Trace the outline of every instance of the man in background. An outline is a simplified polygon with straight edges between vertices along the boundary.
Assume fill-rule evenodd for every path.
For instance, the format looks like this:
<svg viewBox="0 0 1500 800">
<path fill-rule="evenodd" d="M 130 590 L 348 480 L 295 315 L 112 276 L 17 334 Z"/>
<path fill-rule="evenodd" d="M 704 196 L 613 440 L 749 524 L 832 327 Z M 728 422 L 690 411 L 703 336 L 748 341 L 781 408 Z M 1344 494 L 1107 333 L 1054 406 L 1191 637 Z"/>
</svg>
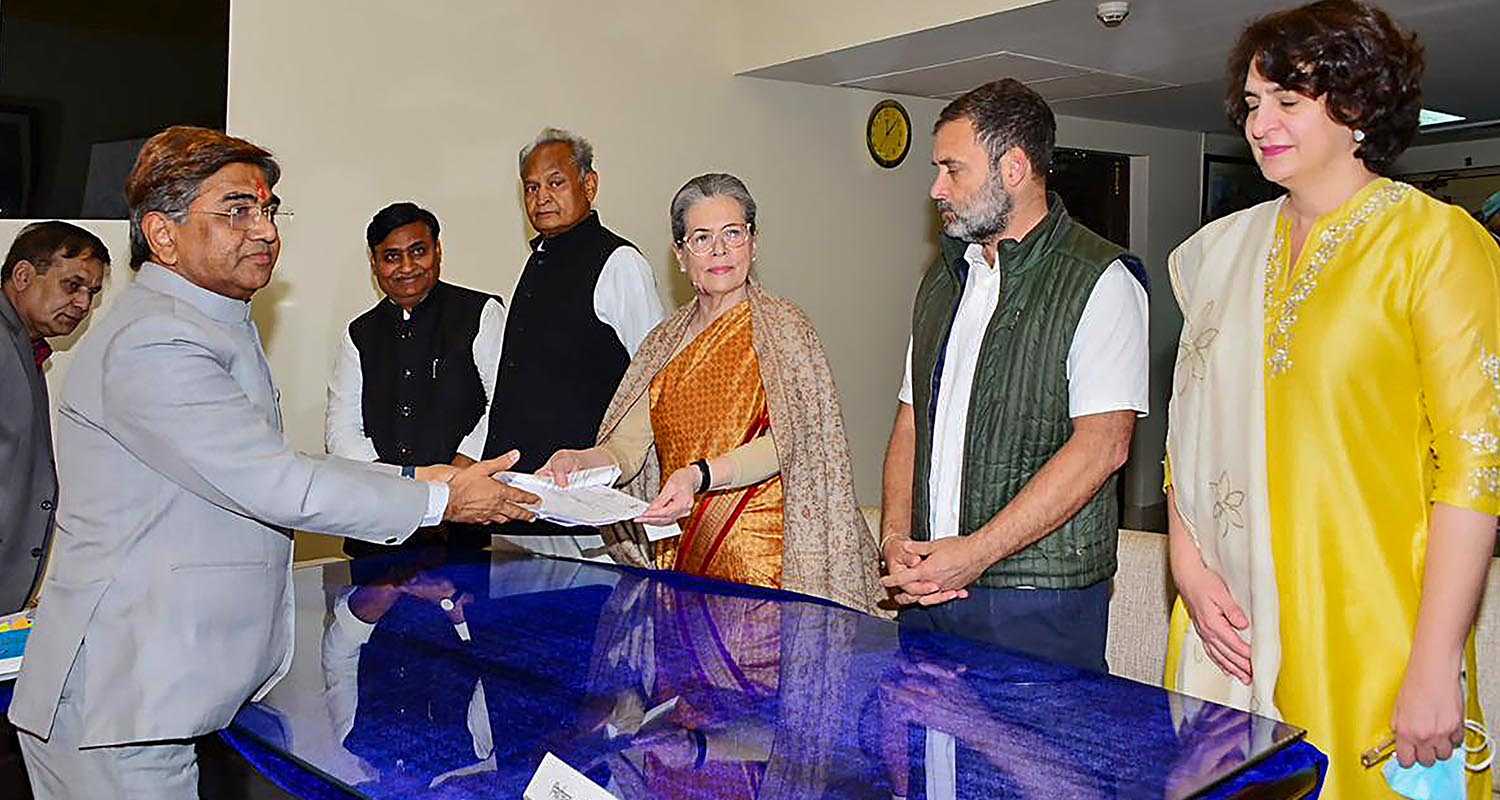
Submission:
<svg viewBox="0 0 1500 800">
<path fill-rule="evenodd" d="M 526 214 L 537 235 L 530 243 L 532 249 L 511 299 L 484 455 L 488 458 L 515 448 L 522 452 L 519 471 L 534 472 L 556 450 L 592 447 L 606 408 L 642 339 L 665 317 L 650 265 L 633 244 L 603 226 L 593 204 L 599 187 L 591 143 L 574 133 L 549 127 L 520 151 L 519 162 Z M 540 552 L 576 557 L 593 555 L 591 549 L 602 545 L 597 536 L 571 536 L 564 527 L 548 524 L 528 527 L 528 534 L 550 528 L 554 535 L 515 537 L 515 543 Z"/>
<path fill-rule="evenodd" d="M 0 614 L 16 612 L 31 598 L 40 580 L 53 527 L 58 492 L 44 364 L 52 351 L 47 338 L 68 336 L 88 317 L 111 258 L 103 242 L 90 231 L 65 222 L 51 221 L 27 225 L 14 240 L 0 270 L 0 330 L 7 342 L 0 345 L 0 462 L 8 473 L 0 485 Z"/>
<path fill-rule="evenodd" d="M 442 251 L 439 220 L 433 213 L 410 202 L 397 202 L 378 211 L 365 229 L 370 268 L 385 298 L 346 326 L 328 386 L 324 444 L 330 454 L 355 460 L 402 466 L 451 463 L 465 467 L 482 458 L 488 427 L 488 410 L 498 369 L 505 312 L 497 297 L 441 281 Z M 420 530 L 400 547 L 440 544 L 482 547 L 489 544 L 489 534 L 474 528 L 440 526 Z M 346 538 L 343 551 L 354 557 L 393 548 Z"/>
</svg>

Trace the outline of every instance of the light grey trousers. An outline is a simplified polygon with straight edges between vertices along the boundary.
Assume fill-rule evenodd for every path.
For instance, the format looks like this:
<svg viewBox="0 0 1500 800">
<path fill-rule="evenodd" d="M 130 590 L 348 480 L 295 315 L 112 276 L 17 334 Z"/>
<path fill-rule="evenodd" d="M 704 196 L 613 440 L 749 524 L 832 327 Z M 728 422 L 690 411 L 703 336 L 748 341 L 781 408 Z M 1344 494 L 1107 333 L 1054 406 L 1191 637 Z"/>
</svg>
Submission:
<svg viewBox="0 0 1500 800">
<path fill-rule="evenodd" d="M 189 741 L 103 747 L 81 748 L 77 745 L 82 735 L 82 722 L 79 699 L 83 684 L 84 654 L 82 648 L 63 688 L 50 738 L 44 740 L 23 730 L 18 731 L 21 751 L 36 800 L 98 800 L 105 798 L 124 800 L 197 800 L 199 775 L 195 745 Z"/>
</svg>

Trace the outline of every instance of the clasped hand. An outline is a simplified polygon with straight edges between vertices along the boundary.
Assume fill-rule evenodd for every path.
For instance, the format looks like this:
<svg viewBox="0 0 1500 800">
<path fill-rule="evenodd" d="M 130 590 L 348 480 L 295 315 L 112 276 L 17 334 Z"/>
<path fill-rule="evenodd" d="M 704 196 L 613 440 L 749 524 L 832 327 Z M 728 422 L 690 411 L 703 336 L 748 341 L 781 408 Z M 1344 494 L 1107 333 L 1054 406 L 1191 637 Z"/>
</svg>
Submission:
<svg viewBox="0 0 1500 800">
<path fill-rule="evenodd" d="M 916 541 L 898 536 L 889 538 L 883 552 L 889 573 L 880 580 L 897 604 L 930 606 L 969 596 L 967 589 L 991 564 L 973 537 L 952 537 L 929 541 Z"/>
</svg>

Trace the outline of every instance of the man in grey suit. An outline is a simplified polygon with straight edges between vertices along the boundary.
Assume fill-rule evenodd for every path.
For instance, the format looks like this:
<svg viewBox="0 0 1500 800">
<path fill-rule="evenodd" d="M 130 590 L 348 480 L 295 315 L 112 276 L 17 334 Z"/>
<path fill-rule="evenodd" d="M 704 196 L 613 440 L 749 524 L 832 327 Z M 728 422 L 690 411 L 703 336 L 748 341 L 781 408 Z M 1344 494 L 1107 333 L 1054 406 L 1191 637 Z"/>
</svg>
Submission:
<svg viewBox="0 0 1500 800">
<path fill-rule="evenodd" d="M 388 466 L 297 454 L 286 442 L 275 388 L 247 301 L 269 282 L 280 248 L 277 226 L 279 168 L 267 150 L 207 128 L 173 127 L 147 140 L 127 181 L 132 265 L 140 274 L 76 350 L 57 419 L 61 492 L 53 557 L 10 712 L 37 798 L 197 798 L 197 759 L 191 738 L 223 728 L 243 702 L 263 696 L 287 670 L 292 652 L 291 529 L 313 530 L 390 544 L 442 519 L 480 523 L 532 518 L 523 505 L 538 500 L 490 477 L 516 460 L 515 452 L 465 468 Z"/>
<path fill-rule="evenodd" d="M 91 232 L 66 222 L 54 221 L 27 225 L 13 242 L 0 270 L 0 337 L 10 341 L 0 345 L 0 460 L 8 472 L 0 487 L 0 615 L 20 610 L 31 596 L 42 573 L 58 496 L 48 396 L 42 367 L 51 351 L 46 337 L 69 336 L 89 314 L 110 260 L 106 246 Z"/>
</svg>

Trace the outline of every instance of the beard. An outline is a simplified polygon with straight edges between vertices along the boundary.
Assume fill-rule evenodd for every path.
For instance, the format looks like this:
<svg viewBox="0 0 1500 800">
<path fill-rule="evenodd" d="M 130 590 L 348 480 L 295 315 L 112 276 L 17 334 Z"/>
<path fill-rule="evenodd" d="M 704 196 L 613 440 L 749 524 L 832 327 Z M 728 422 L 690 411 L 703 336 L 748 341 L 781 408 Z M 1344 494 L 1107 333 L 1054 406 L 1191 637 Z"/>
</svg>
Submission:
<svg viewBox="0 0 1500 800">
<path fill-rule="evenodd" d="M 969 243 L 986 242 L 998 236 L 1008 225 L 1010 214 L 1013 208 L 1013 199 L 1005 189 L 1001 180 L 991 177 L 966 207 L 960 208 L 942 200 L 936 203 L 939 212 L 944 215 L 943 233 L 952 238 Z"/>
</svg>

